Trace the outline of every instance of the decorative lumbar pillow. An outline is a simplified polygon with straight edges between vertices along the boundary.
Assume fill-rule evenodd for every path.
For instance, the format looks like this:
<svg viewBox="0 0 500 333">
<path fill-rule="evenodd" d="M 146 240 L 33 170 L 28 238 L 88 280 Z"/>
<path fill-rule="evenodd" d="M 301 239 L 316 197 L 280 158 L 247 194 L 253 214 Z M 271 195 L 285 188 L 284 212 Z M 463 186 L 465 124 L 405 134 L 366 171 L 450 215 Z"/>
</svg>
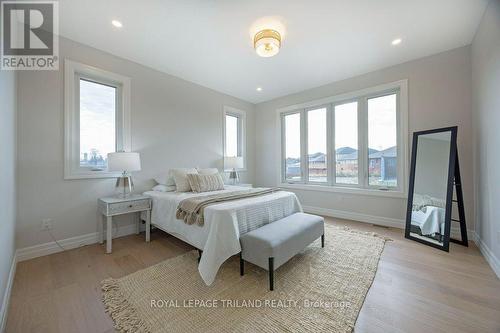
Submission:
<svg viewBox="0 0 500 333">
<path fill-rule="evenodd" d="M 168 172 L 164 172 L 156 176 L 154 179 L 158 184 L 162 185 L 171 186 L 175 186 L 175 182 L 174 179 L 171 174 L 170 171 L 166 171 Z"/>
<path fill-rule="evenodd" d="M 197 174 L 197 170 L 194 168 L 179 168 L 177 169 L 171 169 L 170 172 L 175 182 L 176 190 L 178 192 L 188 192 L 192 190 L 188 181 L 187 174 Z"/>
<path fill-rule="evenodd" d="M 152 190 L 154 191 L 161 192 L 171 192 L 176 191 L 176 186 L 174 185 L 164 185 L 161 184 L 154 186 Z"/>
<path fill-rule="evenodd" d="M 219 173 L 215 174 L 208 175 L 192 174 L 187 174 L 188 181 L 191 187 L 194 192 L 206 192 L 220 190 L 224 190 L 224 182 L 220 174 Z"/>
<path fill-rule="evenodd" d="M 199 174 L 204 175 L 211 175 L 218 174 L 219 172 L 217 168 L 210 168 L 200 169 L 198 168 L 197 170 Z"/>
</svg>

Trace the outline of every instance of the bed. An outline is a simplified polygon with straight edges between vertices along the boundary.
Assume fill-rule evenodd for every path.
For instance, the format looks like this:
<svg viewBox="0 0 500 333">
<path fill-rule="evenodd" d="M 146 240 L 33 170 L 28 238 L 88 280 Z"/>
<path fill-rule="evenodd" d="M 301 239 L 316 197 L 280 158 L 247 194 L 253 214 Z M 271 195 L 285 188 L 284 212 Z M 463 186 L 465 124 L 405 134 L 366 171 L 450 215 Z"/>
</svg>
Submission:
<svg viewBox="0 0 500 333">
<path fill-rule="evenodd" d="M 256 197 L 225 202 L 212 205 L 205 209 L 205 221 L 203 226 L 187 224 L 175 217 L 178 204 L 183 200 L 187 198 L 241 190 L 246 188 L 234 186 L 226 186 L 224 190 L 201 193 L 185 192 L 168 192 L 148 191 L 143 194 L 152 198 L 151 224 L 156 227 L 170 234 L 203 251 L 198 268 L 200 275 L 207 285 L 212 284 L 219 268 L 225 260 L 241 251 L 239 240 L 240 235 L 255 229 L 265 224 L 270 223 L 297 212 L 302 212 L 302 208 L 295 194 L 287 191 L 281 191 Z"/>
<path fill-rule="evenodd" d="M 437 198 L 426 195 L 415 194 L 414 197 L 412 210 L 411 223 L 412 227 L 417 227 L 418 233 L 424 236 L 435 236 L 444 235 L 445 207 L 445 201 Z"/>
</svg>

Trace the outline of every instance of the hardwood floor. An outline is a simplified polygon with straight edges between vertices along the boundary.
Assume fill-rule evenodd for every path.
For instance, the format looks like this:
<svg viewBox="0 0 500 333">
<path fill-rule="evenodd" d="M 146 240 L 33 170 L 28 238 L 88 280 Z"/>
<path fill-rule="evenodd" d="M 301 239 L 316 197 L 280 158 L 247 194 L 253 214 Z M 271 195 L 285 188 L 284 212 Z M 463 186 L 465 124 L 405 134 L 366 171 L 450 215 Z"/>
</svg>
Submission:
<svg viewBox="0 0 500 333">
<path fill-rule="evenodd" d="M 401 229 L 379 227 L 357 222 L 327 218 L 327 222 L 338 225 L 346 225 L 354 229 L 378 232 L 392 239 L 385 247 L 374 282 L 367 296 L 356 324 L 355 332 L 500 332 L 500 282 L 473 243 L 467 248 L 451 243 L 451 251 L 447 253 L 404 239 Z M 154 231 L 150 243 L 145 243 L 143 234 L 124 237 L 113 241 L 113 254 L 105 255 L 103 245 L 97 244 L 18 263 L 9 309 L 6 332 L 85 332 L 114 332 L 112 321 L 105 313 L 101 300 L 100 281 L 107 277 L 120 277 L 191 250 L 190 246 L 160 231 Z"/>
</svg>

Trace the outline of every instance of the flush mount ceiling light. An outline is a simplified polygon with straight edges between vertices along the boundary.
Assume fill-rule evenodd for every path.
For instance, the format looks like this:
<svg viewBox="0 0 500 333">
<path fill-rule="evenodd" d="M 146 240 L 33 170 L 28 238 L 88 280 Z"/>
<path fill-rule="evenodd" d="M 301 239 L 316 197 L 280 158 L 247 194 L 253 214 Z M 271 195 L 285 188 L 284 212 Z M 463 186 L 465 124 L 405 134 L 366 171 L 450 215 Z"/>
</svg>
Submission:
<svg viewBox="0 0 500 333">
<path fill-rule="evenodd" d="M 266 29 L 260 31 L 255 34 L 254 39 L 254 47 L 258 55 L 262 57 L 271 57 L 275 55 L 280 51 L 281 43 L 281 37 L 280 33 L 274 30 L 270 29 Z"/>
<path fill-rule="evenodd" d="M 257 87 L 256 90 L 260 92 L 261 90 L 262 92 L 262 87 Z"/>
<path fill-rule="evenodd" d="M 118 28 L 122 28 L 123 26 L 121 22 L 117 20 L 112 20 L 111 22 L 113 26 L 117 27 Z"/>
<path fill-rule="evenodd" d="M 402 39 L 400 38 L 396 38 L 398 39 L 394 39 L 391 43 L 393 45 L 399 45 L 402 41 Z"/>
</svg>

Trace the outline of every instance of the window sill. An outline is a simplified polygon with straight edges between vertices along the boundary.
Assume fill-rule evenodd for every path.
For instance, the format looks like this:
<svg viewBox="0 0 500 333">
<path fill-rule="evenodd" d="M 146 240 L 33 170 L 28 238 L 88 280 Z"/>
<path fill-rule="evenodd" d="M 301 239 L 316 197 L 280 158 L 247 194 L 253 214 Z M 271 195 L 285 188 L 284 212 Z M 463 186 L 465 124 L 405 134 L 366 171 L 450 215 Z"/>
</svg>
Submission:
<svg viewBox="0 0 500 333">
<path fill-rule="evenodd" d="M 111 172 L 97 172 L 93 173 L 77 173 L 65 174 L 64 179 L 66 180 L 87 179 L 93 179 L 112 178 L 116 178 L 121 176 L 121 173 Z"/>
<path fill-rule="evenodd" d="M 301 190 L 314 191 L 323 192 L 342 193 L 359 195 L 370 196 L 377 196 L 384 197 L 399 198 L 406 199 L 408 195 L 404 192 L 400 191 L 382 190 L 372 189 L 356 188 L 348 187 L 332 186 L 320 185 L 306 184 L 302 184 L 280 183 L 277 187 L 283 188 Z"/>
</svg>

